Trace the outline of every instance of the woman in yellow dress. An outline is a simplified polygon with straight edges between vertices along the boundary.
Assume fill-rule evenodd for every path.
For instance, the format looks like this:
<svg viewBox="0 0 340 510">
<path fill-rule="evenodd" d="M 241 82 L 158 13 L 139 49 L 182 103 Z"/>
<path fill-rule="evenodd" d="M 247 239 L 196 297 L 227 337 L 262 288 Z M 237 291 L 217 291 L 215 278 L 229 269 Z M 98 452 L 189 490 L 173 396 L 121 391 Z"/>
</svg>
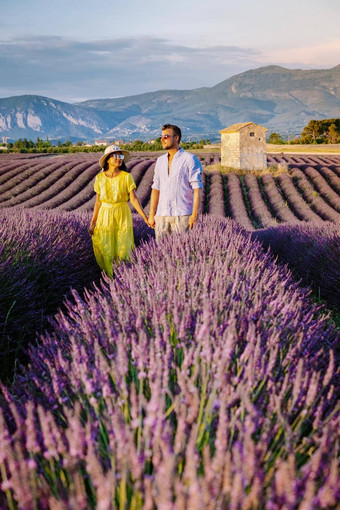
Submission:
<svg viewBox="0 0 340 510">
<path fill-rule="evenodd" d="M 98 163 L 103 170 L 95 177 L 94 189 L 96 193 L 96 200 L 88 234 L 92 236 L 94 255 L 99 266 L 109 277 L 113 277 L 113 262 L 116 261 L 129 259 L 130 254 L 134 247 L 134 241 L 132 217 L 128 203 L 129 199 L 135 209 L 148 224 L 148 219 L 135 193 L 136 185 L 131 175 L 126 170 L 125 162 L 130 158 L 130 153 L 121 149 L 115 145 L 108 146 Z"/>
</svg>

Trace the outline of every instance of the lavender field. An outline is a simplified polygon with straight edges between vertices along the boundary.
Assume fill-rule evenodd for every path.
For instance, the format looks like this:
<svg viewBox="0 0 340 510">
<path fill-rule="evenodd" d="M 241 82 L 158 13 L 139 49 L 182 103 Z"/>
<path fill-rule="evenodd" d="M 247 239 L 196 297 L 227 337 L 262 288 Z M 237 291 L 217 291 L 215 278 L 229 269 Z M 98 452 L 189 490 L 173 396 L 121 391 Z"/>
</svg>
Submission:
<svg viewBox="0 0 340 510">
<path fill-rule="evenodd" d="M 287 172 L 274 177 L 270 172 L 262 176 L 212 173 L 207 166 L 218 163 L 216 154 L 199 155 L 205 168 L 200 220 L 192 232 L 169 237 L 156 246 L 152 231 L 134 214 L 136 249 L 131 261 L 116 267 L 113 281 L 98 272 L 87 230 L 93 204 L 93 180 L 98 170 L 98 154 L 52 156 L 19 154 L 0 156 L 0 307 L 1 348 L 0 369 L 0 509 L 145 509 L 150 510 L 337 509 L 340 505 L 340 473 L 339 333 L 332 319 L 339 309 L 340 269 L 340 158 L 336 156 L 268 156 L 269 165 L 287 164 Z M 137 155 L 128 162 L 142 203 L 147 211 L 156 157 Z M 318 296 L 326 306 L 314 303 L 312 297 Z"/>
<path fill-rule="evenodd" d="M 267 156 L 269 167 L 286 166 L 290 172 L 274 178 L 270 173 L 259 178 L 254 175 L 240 176 L 233 174 L 222 175 L 218 172 L 204 172 L 204 193 L 202 197 L 202 213 L 232 218 L 247 230 L 270 227 L 283 223 L 298 221 L 318 222 L 323 221 L 340 222 L 340 155 L 276 155 Z M 38 209 L 51 209 L 61 211 L 90 211 L 94 206 L 93 180 L 98 170 L 98 153 L 79 153 L 55 156 L 40 154 L 0 154 L 0 208 L 19 207 Z M 153 153 L 146 156 L 137 154 L 127 164 L 137 184 L 139 197 L 147 211 L 150 197 L 150 190 L 156 157 Z M 219 162 L 220 158 L 217 153 L 198 154 L 204 169 Z"/>
</svg>

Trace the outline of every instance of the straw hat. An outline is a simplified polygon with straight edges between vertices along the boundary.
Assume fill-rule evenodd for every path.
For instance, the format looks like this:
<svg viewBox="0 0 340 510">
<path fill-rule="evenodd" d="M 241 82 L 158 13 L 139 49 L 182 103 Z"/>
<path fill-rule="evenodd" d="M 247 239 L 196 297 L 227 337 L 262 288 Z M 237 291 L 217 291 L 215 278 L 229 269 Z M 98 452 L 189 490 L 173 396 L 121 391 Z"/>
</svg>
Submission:
<svg viewBox="0 0 340 510">
<path fill-rule="evenodd" d="M 110 145 L 105 149 L 104 154 L 99 160 L 99 164 L 101 168 L 104 168 L 107 159 L 109 155 L 113 153 L 118 152 L 122 153 L 124 156 L 124 161 L 125 163 L 130 159 L 131 155 L 128 151 L 124 150 L 122 150 L 119 146 L 115 145 Z"/>
</svg>

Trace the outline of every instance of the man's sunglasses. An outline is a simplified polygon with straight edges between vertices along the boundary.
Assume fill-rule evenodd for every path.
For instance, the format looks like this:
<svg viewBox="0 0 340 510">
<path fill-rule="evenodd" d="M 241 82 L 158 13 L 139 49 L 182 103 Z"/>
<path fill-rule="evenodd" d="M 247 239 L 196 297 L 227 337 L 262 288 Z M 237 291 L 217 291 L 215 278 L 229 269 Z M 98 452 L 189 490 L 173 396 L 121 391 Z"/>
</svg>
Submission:
<svg viewBox="0 0 340 510">
<path fill-rule="evenodd" d="M 162 139 L 166 139 L 170 137 L 172 137 L 175 135 L 164 134 L 166 135 L 161 135 L 160 138 Z"/>
</svg>

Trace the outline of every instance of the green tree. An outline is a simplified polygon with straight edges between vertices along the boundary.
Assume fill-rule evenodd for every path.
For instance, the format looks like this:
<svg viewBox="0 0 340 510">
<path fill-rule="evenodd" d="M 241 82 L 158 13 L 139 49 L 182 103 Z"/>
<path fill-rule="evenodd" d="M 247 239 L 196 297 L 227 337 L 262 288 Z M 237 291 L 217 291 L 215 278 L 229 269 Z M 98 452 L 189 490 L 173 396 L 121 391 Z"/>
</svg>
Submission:
<svg viewBox="0 0 340 510">
<path fill-rule="evenodd" d="M 274 144 L 278 144 L 280 145 L 284 143 L 284 142 L 281 135 L 277 133 L 273 132 L 274 133 L 271 133 L 268 139 L 268 143 Z"/>
<path fill-rule="evenodd" d="M 301 134 L 301 136 L 302 140 L 306 143 L 316 143 L 317 139 L 323 134 L 323 130 L 322 121 L 316 120 L 311 120 L 306 127 L 305 126 Z"/>
<path fill-rule="evenodd" d="M 334 144 L 338 143 L 340 139 L 340 135 L 336 125 L 334 123 L 329 126 L 327 137 L 329 143 Z"/>
<path fill-rule="evenodd" d="M 330 140 L 338 140 L 340 137 L 340 119 L 338 118 L 333 119 L 311 120 L 307 126 L 303 130 L 301 134 L 301 143 L 337 143 L 336 141 L 330 142 Z"/>
</svg>

